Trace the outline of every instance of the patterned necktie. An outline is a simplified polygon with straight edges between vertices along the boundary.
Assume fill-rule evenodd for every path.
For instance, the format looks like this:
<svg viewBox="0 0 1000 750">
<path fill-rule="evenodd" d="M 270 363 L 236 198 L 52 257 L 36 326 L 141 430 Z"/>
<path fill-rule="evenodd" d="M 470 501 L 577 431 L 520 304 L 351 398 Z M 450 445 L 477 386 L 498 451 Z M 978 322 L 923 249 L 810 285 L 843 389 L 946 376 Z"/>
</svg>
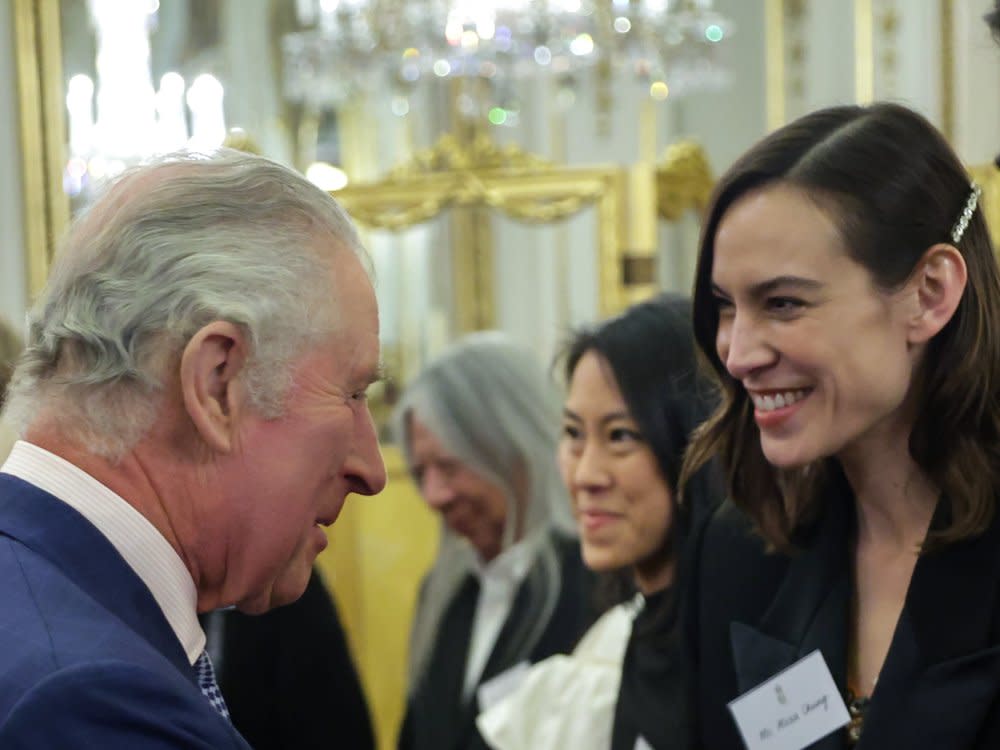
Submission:
<svg viewBox="0 0 1000 750">
<path fill-rule="evenodd" d="M 222 716 L 228 720 L 230 716 L 224 699 L 218 685 L 210 658 L 207 651 L 203 651 L 196 661 L 194 665 L 199 687 L 214 709 Z"/>
</svg>

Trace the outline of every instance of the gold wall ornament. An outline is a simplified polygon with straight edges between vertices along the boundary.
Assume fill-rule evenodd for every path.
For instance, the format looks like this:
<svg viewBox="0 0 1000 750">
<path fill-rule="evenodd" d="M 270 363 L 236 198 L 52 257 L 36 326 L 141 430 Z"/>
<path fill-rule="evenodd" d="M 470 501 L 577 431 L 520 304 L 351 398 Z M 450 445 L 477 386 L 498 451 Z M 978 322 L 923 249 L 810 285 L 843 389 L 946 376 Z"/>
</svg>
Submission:
<svg viewBox="0 0 1000 750">
<path fill-rule="evenodd" d="M 232 128 L 228 130 L 222 145 L 224 147 L 233 149 L 255 155 L 262 155 L 262 151 L 258 143 L 254 137 L 245 130 L 241 128 Z"/>
<path fill-rule="evenodd" d="M 65 120 L 63 101 L 59 7 L 58 0 L 14 0 L 13 5 L 21 156 L 22 160 L 22 186 L 24 198 L 24 229 L 28 295 L 31 300 L 40 292 L 47 278 L 55 247 L 69 222 L 69 202 L 62 189 L 62 173 L 65 162 Z"/>
<path fill-rule="evenodd" d="M 766 42 L 765 68 L 768 130 L 773 130 L 785 124 L 789 118 L 789 110 L 802 99 L 805 93 L 804 65 L 806 60 L 805 22 L 808 11 L 808 0 L 766 0 L 764 9 Z"/>
<path fill-rule="evenodd" d="M 1000 247 L 1000 171 L 995 164 L 990 163 L 967 168 L 973 180 L 979 185 L 982 190 L 979 206 L 987 222 L 994 248 Z"/>
<path fill-rule="evenodd" d="M 693 141 L 682 141 L 668 146 L 662 160 L 656 169 L 657 207 L 660 216 L 669 221 L 677 221 L 689 210 L 703 211 L 706 207 L 714 185 L 714 179 L 706 152 L 701 145 Z"/>
<path fill-rule="evenodd" d="M 446 133 L 430 148 L 419 151 L 407 162 L 392 169 L 386 177 L 386 181 L 406 181 L 423 175 L 447 172 L 492 169 L 514 169 L 536 170 L 552 168 L 553 163 L 523 150 L 520 146 L 513 144 L 501 147 L 484 133 L 476 132 L 468 143 L 453 134 Z"/>
<path fill-rule="evenodd" d="M 615 313 L 627 305 L 621 253 L 625 170 L 619 167 L 560 167 L 513 146 L 500 147 L 481 134 L 466 144 L 446 134 L 432 148 L 417 154 L 411 161 L 392 170 L 385 179 L 366 184 L 354 184 L 333 193 L 355 220 L 369 227 L 397 231 L 428 220 L 453 207 L 492 208 L 512 218 L 531 223 L 550 223 L 565 219 L 593 205 L 597 210 L 598 228 L 599 307 L 602 315 Z M 459 331 L 476 330 L 492 320 L 492 264 L 479 257 L 456 272 L 456 315 Z M 476 223 L 485 224 L 482 216 Z"/>
<path fill-rule="evenodd" d="M 768 130 L 776 129 L 785 123 L 787 116 L 787 98 L 785 94 L 785 29 L 784 0 L 765 0 L 765 31 L 766 39 L 765 76 Z"/>
<path fill-rule="evenodd" d="M 873 0 L 854 0 L 854 21 L 855 103 L 865 105 L 875 100 L 875 27 L 873 15 Z"/>
<path fill-rule="evenodd" d="M 662 281 L 658 276 L 660 257 L 658 230 L 658 219 L 674 222 L 679 221 L 689 210 L 701 214 L 707 206 L 714 184 L 714 180 L 706 153 L 699 143 L 687 140 L 668 146 L 661 160 L 655 165 L 641 162 L 632 166 L 628 173 L 627 207 L 624 248 L 621 252 L 621 298 L 625 306 L 647 299 L 661 289 Z"/>
</svg>

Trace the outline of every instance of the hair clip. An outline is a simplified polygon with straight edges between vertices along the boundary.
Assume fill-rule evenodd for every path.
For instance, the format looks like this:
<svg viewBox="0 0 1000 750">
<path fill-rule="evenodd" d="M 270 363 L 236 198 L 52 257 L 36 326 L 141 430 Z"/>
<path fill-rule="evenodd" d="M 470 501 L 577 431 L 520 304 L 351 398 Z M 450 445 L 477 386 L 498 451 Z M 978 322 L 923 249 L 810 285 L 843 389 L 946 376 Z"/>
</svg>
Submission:
<svg viewBox="0 0 1000 750">
<path fill-rule="evenodd" d="M 979 198 L 982 192 L 980 187 L 976 182 L 971 183 L 971 191 L 963 208 L 961 213 L 951 231 L 951 239 L 954 244 L 958 244 L 961 240 L 977 207 Z"/>
</svg>

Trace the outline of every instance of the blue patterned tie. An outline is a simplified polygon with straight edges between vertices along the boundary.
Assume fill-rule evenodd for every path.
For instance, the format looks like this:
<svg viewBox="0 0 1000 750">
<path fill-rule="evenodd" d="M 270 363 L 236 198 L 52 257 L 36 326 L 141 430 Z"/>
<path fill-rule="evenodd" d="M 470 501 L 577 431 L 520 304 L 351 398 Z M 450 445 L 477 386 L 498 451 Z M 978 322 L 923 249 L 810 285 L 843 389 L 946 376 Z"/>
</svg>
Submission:
<svg viewBox="0 0 1000 750">
<path fill-rule="evenodd" d="M 203 651 L 196 661 L 194 665 L 199 687 L 214 709 L 222 716 L 228 720 L 230 717 L 229 712 L 216 680 L 213 666 L 207 651 Z"/>
</svg>

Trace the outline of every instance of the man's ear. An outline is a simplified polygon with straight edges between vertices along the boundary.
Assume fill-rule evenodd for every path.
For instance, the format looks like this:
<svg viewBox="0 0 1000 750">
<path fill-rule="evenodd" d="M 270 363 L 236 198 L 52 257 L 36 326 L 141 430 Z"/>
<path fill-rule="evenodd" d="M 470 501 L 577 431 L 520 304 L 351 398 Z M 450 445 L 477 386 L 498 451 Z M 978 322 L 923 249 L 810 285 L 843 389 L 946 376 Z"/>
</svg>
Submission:
<svg viewBox="0 0 1000 750">
<path fill-rule="evenodd" d="M 918 263 L 907 284 L 912 290 L 916 303 L 913 314 L 909 321 L 909 341 L 913 344 L 925 343 L 946 326 L 953 316 L 963 295 L 967 281 L 967 269 L 965 261 L 960 252 L 952 245 L 940 243 L 928 249 Z"/>
<path fill-rule="evenodd" d="M 181 392 L 185 409 L 202 439 L 214 450 L 227 454 L 232 449 L 239 412 L 244 403 L 245 393 L 238 378 L 245 366 L 248 355 L 247 337 L 240 327 L 226 321 L 215 321 L 206 325 L 194 334 L 182 352 L 179 371 Z"/>
</svg>

